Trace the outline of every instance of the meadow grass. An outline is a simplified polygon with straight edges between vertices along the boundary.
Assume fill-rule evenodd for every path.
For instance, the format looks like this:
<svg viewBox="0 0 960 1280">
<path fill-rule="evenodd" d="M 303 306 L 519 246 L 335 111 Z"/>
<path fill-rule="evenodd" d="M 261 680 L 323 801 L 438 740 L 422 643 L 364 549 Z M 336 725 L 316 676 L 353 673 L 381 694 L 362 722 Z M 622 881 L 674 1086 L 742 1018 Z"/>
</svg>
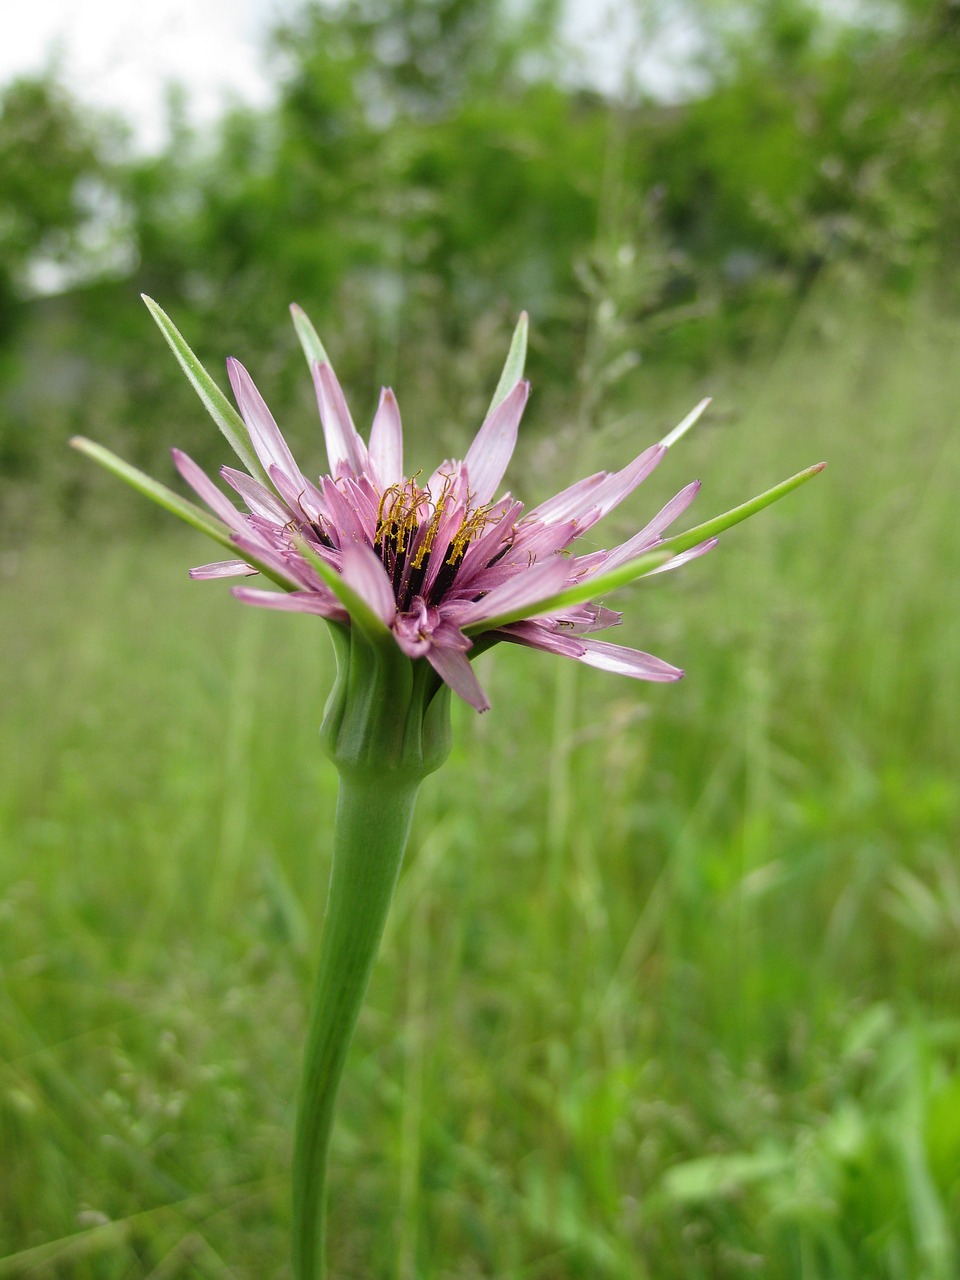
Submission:
<svg viewBox="0 0 960 1280">
<path fill-rule="evenodd" d="M 823 456 L 826 474 L 683 571 L 623 592 L 624 638 L 688 668 L 680 686 L 647 687 L 503 645 L 480 660 L 494 710 L 484 718 L 458 706 L 452 761 L 425 785 L 408 859 L 346 1075 L 331 1161 L 332 1276 L 435 1280 L 673 1279 L 950 1280 L 960 1269 L 960 878 L 956 859 L 958 742 L 958 329 L 919 306 L 886 318 L 836 306 L 806 315 L 776 359 L 713 379 L 720 411 L 613 520 L 621 533 L 695 473 L 706 481 L 695 512 L 705 517 Z M 175 532 L 96 543 L 78 532 L 59 544 L 4 553 L 0 588 L 4 758 L 0 789 L 0 1277 L 114 1280 L 284 1277 L 294 1094 L 329 861 L 335 778 L 316 741 L 333 655 L 318 621 L 246 611 L 216 585 L 187 582 L 184 567 L 208 557 L 201 540 Z M 586 468 L 626 461 L 639 431 L 654 439 L 688 403 L 652 396 L 646 410 L 584 440 L 565 439 L 556 475 L 540 475 L 543 442 L 523 446 L 515 489 L 537 499 Z"/>
</svg>

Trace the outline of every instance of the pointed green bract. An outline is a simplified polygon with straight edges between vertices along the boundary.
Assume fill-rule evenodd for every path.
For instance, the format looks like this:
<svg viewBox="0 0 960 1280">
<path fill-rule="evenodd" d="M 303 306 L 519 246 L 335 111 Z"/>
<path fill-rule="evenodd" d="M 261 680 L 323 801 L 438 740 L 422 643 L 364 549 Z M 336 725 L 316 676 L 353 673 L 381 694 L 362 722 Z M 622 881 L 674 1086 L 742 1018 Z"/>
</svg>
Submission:
<svg viewBox="0 0 960 1280">
<path fill-rule="evenodd" d="M 202 509 L 123 460 L 109 450 L 84 437 L 77 436 L 70 439 L 71 446 L 95 461 L 139 492 L 196 529 L 236 552 L 227 531 L 220 521 L 209 515 Z"/>
<path fill-rule="evenodd" d="M 339 573 L 324 561 L 306 541 L 297 539 L 297 549 L 317 572 L 350 615 L 351 620 L 373 644 L 385 642 L 393 645 L 393 638 L 389 629 L 364 600 L 344 579 Z"/>
<path fill-rule="evenodd" d="M 512 623 L 547 613 L 552 613 L 596 599 L 637 579 L 664 565 L 676 555 L 692 548 L 755 514 L 803 484 L 824 469 L 827 463 L 819 463 L 798 473 L 755 498 L 682 534 L 664 540 L 648 552 L 608 573 L 587 577 L 575 585 L 532 605 L 506 612 L 464 629 L 468 635 L 475 636 Z"/>
<path fill-rule="evenodd" d="M 506 360 L 495 392 L 487 412 L 488 417 L 506 397 L 523 375 L 527 348 L 528 316 L 524 310 L 520 316 L 514 332 Z"/>
<path fill-rule="evenodd" d="M 825 468 L 826 462 L 820 462 L 798 473 L 751 500 L 683 533 L 663 540 L 658 546 L 674 555 L 685 551 L 743 521 L 775 502 L 817 475 Z"/>
<path fill-rule="evenodd" d="M 292 304 L 290 310 L 298 337 L 310 368 L 317 362 L 332 365 L 323 345 L 311 322 L 304 311 L 296 304 Z"/>
<path fill-rule="evenodd" d="M 253 448 L 243 420 L 202 365 L 174 324 L 160 307 L 148 296 L 142 294 L 143 300 L 185 373 L 207 410 L 249 473 L 272 491 L 273 486 Z"/>
<path fill-rule="evenodd" d="M 99 464 L 139 492 L 192 527 L 231 551 L 236 558 L 241 559 L 287 591 L 292 590 L 291 584 L 248 552 L 240 552 L 225 525 L 202 509 L 123 460 L 109 450 L 84 437 L 77 436 L 70 439 L 70 445 Z"/>
<path fill-rule="evenodd" d="M 658 547 L 606 574 L 588 577 L 574 585 L 533 604 L 529 604 L 503 613 L 464 629 L 467 635 L 476 635 L 523 620 L 534 619 L 539 615 L 558 612 L 568 607 L 581 604 L 629 583 L 663 565 L 672 558 L 674 554 Z"/>
</svg>

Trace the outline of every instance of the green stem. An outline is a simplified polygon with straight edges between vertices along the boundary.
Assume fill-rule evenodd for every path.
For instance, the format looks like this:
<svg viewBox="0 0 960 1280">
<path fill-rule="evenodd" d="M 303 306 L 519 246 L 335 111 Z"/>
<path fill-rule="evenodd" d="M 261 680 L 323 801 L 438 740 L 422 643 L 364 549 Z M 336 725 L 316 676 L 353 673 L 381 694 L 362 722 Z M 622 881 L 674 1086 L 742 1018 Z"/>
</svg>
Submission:
<svg viewBox="0 0 960 1280">
<path fill-rule="evenodd" d="M 401 865 L 421 779 L 408 775 L 378 776 L 350 771 L 340 773 L 332 870 L 322 938 L 320 961 L 306 1048 L 294 1159 L 293 1275 L 298 1280 L 318 1280 L 324 1273 L 324 1201 L 328 1150 L 339 1083 Z"/>
<path fill-rule="evenodd" d="M 325 710 L 320 742 L 338 770 L 340 780 L 335 824 L 333 858 L 316 987 L 307 1038 L 298 1116 L 293 1169 L 293 1280 L 321 1280 L 324 1273 L 324 1201 L 328 1152 L 339 1083 L 399 873 L 421 781 L 441 765 L 451 749 L 450 692 L 425 660 L 410 661 L 387 634 L 332 624 L 331 632 L 337 659 L 337 678 Z"/>
</svg>

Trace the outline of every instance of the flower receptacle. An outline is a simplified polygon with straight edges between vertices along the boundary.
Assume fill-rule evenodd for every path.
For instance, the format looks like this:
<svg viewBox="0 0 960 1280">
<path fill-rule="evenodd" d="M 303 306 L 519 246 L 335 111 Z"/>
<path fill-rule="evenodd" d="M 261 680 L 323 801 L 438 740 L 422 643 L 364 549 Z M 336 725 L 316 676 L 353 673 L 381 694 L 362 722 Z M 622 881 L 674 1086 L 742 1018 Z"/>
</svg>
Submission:
<svg viewBox="0 0 960 1280">
<path fill-rule="evenodd" d="M 370 637 L 358 627 L 333 623 L 329 624 L 337 661 L 337 678 L 326 705 L 320 735 L 323 748 L 342 776 L 374 776 L 387 786 L 392 780 L 398 783 L 417 783 L 440 767 L 448 756 L 452 745 L 450 689 L 425 659 L 410 659 L 389 639 L 379 641 Z"/>
</svg>

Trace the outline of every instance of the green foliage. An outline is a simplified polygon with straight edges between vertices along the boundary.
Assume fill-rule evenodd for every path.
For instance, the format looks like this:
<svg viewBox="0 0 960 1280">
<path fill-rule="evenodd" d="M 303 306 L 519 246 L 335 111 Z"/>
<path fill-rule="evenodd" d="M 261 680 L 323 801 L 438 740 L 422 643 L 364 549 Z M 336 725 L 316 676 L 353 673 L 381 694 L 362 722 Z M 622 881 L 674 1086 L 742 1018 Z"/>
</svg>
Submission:
<svg viewBox="0 0 960 1280">
<path fill-rule="evenodd" d="M 480 415 L 505 327 L 528 308 L 538 339 L 530 360 L 534 380 L 586 414 L 617 385 L 626 405 L 641 383 L 643 362 L 694 371 L 777 342 L 812 284 L 825 269 L 859 292 L 907 293 L 932 277 L 946 305 L 955 306 L 960 119 L 954 90 L 960 47 L 951 5 L 889 4 L 853 24 L 800 0 L 688 4 L 700 38 L 701 87 L 671 106 L 625 94 L 618 100 L 573 85 L 557 39 L 558 11 L 552 0 L 522 5 L 462 0 L 352 0 L 336 6 L 305 5 L 275 35 L 277 102 L 267 110 L 233 109 L 205 136 L 190 129 L 182 105 L 172 100 L 169 145 L 152 157 L 124 155 L 115 126 L 91 120 L 52 79 L 10 85 L 0 111 L 0 291 L 0 492 L 5 540 L 20 538 L 27 511 L 74 519 L 99 509 L 104 493 L 63 470 L 63 444 L 72 433 L 97 437 L 148 470 L 164 469 L 171 422 L 192 421 L 190 395 L 161 357 L 137 304 L 141 290 L 158 299 L 214 374 L 229 353 L 246 360 L 286 429 L 310 422 L 309 390 L 290 354 L 287 305 L 298 301 L 313 317 L 363 418 L 373 411 L 378 383 L 405 383 L 404 410 L 416 430 L 443 433 Z M 64 272 L 61 296 L 22 303 L 24 285 L 54 259 Z M 536 398 L 527 429 L 555 422 L 555 405 Z M 438 369 L 453 370 L 436 422 Z M 197 460 L 212 466 L 219 458 L 212 435 Z"/>
<path fill-rule="evenodd" d="M 460 451 L 481 418 L 516 314 L 530 308 L 533 397 L 511 482 L 529 499 L 657 438 L 706 391 L 718 407 L 648 486 L 662 498 L 699 470 L 709 513 L 824 455 L 826 477 L 680 575 L 634 588 L 629 638 L 689 668 L 678 689 L 648 690 L 513 651 L 484 656 L 493 716 L 461 719 L 453 761 L 431 784 L 352 1063 L 335 1150 L 334 1218 L 342 1276 L 739 1280 L 759 1272 L 790 1280 L 948 1280 L 960 1265 L 960 1029 L 956 849 L 960 624 L 948 586 L 957 579 L 956 250 L 960 247 L 956 6 L 899 0 L 855 27 L 793 0 L 691 6 L 704 42 L 702 88 L 672 106 L 572 87 L 555 44 L 555 8 L 458 0 L 358 0 L 303 9 L 277 36 L 277 105 L 231 112 L 205 137 L 172 110 L 170 143 L 158 156 L 129 156 L 51 80 L 9 86 L 0 103 L 0 674 L 9 747 L 0 781 L 0 1146 L 16 1173 L 0 1180 L 0 1277 L 281 1276 L 284 1267 L 292 1094 L 327 868 L 333 786 L 315 736 L 333 670 L 316 621 L 246 613 L 211 586 L 181 582 L 183 561 L 207 552 L 153 537 L 162 516 L 64 447 L 82 433 L 163 479 L 174 442 L 212 469 L 228 458 L 138 297 L 155 295 L 219 384 L 225 354 L 247 362 L 307 468 L 324 466 L 315 411 L 286 306 L 297 300 L 315 320 L 363 425 L 382 381 L 397 387 L 414 463 Z M 39 263 L 64 269 L 60 294 L 28 298 Z"/>
<path fill-rule="evenodd" d="M 0 258 L 8 271 L 23 267 L 35 253 L 53 255 L 63 260 L 76 245 L 74 238 L 91 216 L 89 188 L 95 179 L 102 178 L 105 168 L 104 152 L 106 140 L 94 121 L 85 119 L 64 91 L 50 78 L 19 78 L 8 84 L 0 95 Z"/>
<path fill-rule="evenodd" d="M 451 762 L 428 782 L 348 1073 L 334 1144 L 331 1220 L 337 1276 L 570 1280 L 951 1279 L 960 1252 L 960 887 L 956 867 L 960 617 L 947 585 L 959 574 L 956 326 L 922 303 L 866 313 L 841 288 L 808 304 L 778 360 L 714 369 L 727 409 L 690 434 L 602 535 L 611 541 L 697 472 L 706 513 L 823 454 L 832 465 L 816 484 L 725 537 L 709 558 L 625 593 L 625 639 L 684 664 L 681 684 L 654 689 L 503 645 L 480 659 L 495 709 L 482 719 L 460 707 Z M 188 582 L 184 568 L 208 556 L 202 539 L 168 534 L 29 548 L 0 557 L 0 675 L 9 747 L 0 781 L 0 1145 L 16 1175 L 0 1179 L 0 1276 L 92 1280 L 190 1275 L 280 1280 L 286 1266 L 292 1102 L 328 869 L 335 781 L 316 740 L 334 662 L 320 622 L 245 609 L 214 584 Z M 522 437 L 515 490 L 535 501 L 580 473 L 630 457 L 639 437 L 657 439 L 687 405 L 660 369 L 640 369 L 646 407 L 602 429 Z"/>
</svg>

